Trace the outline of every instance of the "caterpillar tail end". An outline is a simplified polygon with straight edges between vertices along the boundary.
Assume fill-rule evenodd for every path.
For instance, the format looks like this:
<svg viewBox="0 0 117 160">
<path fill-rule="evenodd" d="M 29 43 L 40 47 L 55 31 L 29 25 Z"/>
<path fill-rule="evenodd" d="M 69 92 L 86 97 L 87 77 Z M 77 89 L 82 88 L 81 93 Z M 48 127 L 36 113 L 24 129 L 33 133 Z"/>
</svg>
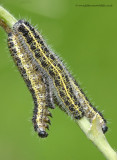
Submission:
<svg viewBox="0 0 117 160">
<path fill-rule="evenodd" d="M 40 138 L 46 138 L 48 135 L 48 133 L 44 131 L 39 131 L 38 134 Z"/>
<path fill-rule="evenodd" d="M 102 130 L 104 134 L 108 131 L 108 127 L 106 126 L 104 126 L 103 128 L 102 126 Z"/>
</svg>

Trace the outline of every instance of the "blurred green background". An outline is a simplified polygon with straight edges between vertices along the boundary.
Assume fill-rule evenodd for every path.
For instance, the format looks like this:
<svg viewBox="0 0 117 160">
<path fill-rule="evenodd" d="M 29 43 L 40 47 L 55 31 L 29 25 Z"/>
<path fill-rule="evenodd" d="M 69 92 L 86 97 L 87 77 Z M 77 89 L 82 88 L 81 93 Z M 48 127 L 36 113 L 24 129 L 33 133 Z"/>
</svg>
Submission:
<svg viewBox="0 0 117 160">
<path fill-rule="evenodd" d="M 51 48 L 64 59 L 68 66 L 75 76 L 77 80 L 81 82 L 80 84 L 84 91 L 89 91 L 86 94 L 95 106 L 99 106 L 98 109 L 103 112 L 104 116 L 107 120 L 109 129 L 106 135 L 108 140 L 114 149 L 117 149 L 117 142 L 116 138 L 117 132 L 117 60 L 117 2 L 110 0 L 90 0 L 86 1 L 76 0 L 0 0 L 0 4 L 7 9 L 18 19 L 26 18 L 26 19 L 31 21 L 34 26 L 37 25 L 39 29 L 44 36 Z M 53 115 L 51 121 L 52 125 L 51 125 L 48 138 L 44 139 L 40 139 L 34 131 L 33 126 L 31 121 L 33 108 L 33 103 L 32 98 L 23 80 L 14 64 L 7 47 L 7 35 L 1 27 L 0 29 L 0 160 L 38 160 L 36 159 L 45 160 L 76 160 L 80 159 L 83 160 L 87 159 L 96 160 L 101 160 L 105 159 L 101 153 L 96 148 L 86 137 L 74 121 L 57 108 L 51 111 Z M 112 7 L 75 7 L 79 4 L 112 4 Z"/>
</svg>

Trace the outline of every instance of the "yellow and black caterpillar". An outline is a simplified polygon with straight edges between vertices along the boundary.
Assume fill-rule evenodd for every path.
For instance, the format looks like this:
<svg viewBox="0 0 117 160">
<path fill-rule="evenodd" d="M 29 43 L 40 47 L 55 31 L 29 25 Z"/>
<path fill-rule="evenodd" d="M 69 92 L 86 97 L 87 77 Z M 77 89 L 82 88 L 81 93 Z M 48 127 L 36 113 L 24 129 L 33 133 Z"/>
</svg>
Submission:
<svg viewBox="0 0 117 160">
<path fill-rule="evenodd" d="M 50 121 L 47 116 L 52 116 L 50 112 L 48 111 L 48 107 L 53 108 L 54 108 L 53 104 L 52 103 L 52 99 L 50 96 L 49 91 L 50 89 L 48 80 L 44 77 L 35 61 L 34 60 L 31 54 L 28 54 L 22 47 L 21 43 L 20 43 L 18 38 L 14 33 L 10 33 L 8 36 L 8 45 L 12 56 L 15 62 L 29 89 L 32 95 L 34 102 L 35 105 L 33 118 L 32 118 L 34 126 L 35 131 L 37 131 L 40 137 L 45 137 L 49 134 L 46 133 L 46 128 L 49 129 L 49 127 L 47 123 L 50 123 Z"/>
<path fill-rule="evenodd" d="M 106 121 L 103 117 L 101 113 L 96 110 L 90 103 L 77 83 L 66 68 L 65 66 L 58 56 L 53 53 L 49 48 L 43 39 L 40 33 L 26 21 L 24 20 L 19 20 L 18 22 L 14 24 L 12 33 L 16 40 L 12 43 L 16 42 L 15 47 L 19 49 L 21 54 L 26 56 L 29 57 L 29 62 L 25 61 L 25 63 L 26 67 L 30 61 L 30 66 L 33 66 L 32 73 L 34 70 L 35 77 L 41 77 L 41 81 L 40 78 L 36 84 L 36 85 L 31 81 L 31 87 L 35 86 L 40 84 L 41 83 L 44 89 L 42 90 L 38 89 L 38 93 L 35 89 L 34 91 L 35 95 L 40 94 L 39 93 L 44 95 L 41 97 L 45 97 L 46 101 L 46 103 L 40 103 L 41 101 L 36 102 L 37 106 L 38 110 L 42 109 L 42 114 L 40 114 L 44 120 L 44 124 L 41 120 L 40 124 L 45 125 L 49 121 L 45 115 L 44 114 L 49 115 L 47 111 L 48 107 L 53 107 L 54 105 L 52 100 L 56 98 L 60 105 L 59 106 L 68 114 L 75 119 L 80 119 L 84 116 L 85 116 L 89 119 L 90 123 L 96 115 L 97 116 L 100 122 L 100 124 L 104 133 L 107 131 Z M 38 133 L 40 133 L 40 129 L 39 124 L 37 126 L 37 114 L 34 114 L 33 123 L 34 121 L 34 127 L 36 123 L 36 130 L 39 129 Z M 27 82 L 25 76 L 29 78 L 27 74 L 23 74 L 22 73 L 22 71 L 21 72 L 23 76 L 27 84 Z M 16 64 L 18 64 L 16 59 L 18 59 L 13 56 L 15 60 Z M 10 40 L 11 36 L 10 35 L 8 40 L 10 44 Z M 46 127 L 41 130 L 45 132 Z M 13 49 L 14 49 L 11 44 L 9 46 Z M 22 66 L 21 68 L 19 64 L 19 70 L 21 70 Z M 44 102 L 44 99 L 39 98 Z M 46 104 L 47 108 L 46 107 L 44 104 Z M 46 110 L 43 114 L 43 110 L 45 111 Z M 29 67 L 30 71 L 31 67 Z M 10 52 L 14 53 L 13 51 Z M 56 103 L 55 100 L 54 103 Z M 45 136 L 46 138 L 46 133 Z"/>
</svg>

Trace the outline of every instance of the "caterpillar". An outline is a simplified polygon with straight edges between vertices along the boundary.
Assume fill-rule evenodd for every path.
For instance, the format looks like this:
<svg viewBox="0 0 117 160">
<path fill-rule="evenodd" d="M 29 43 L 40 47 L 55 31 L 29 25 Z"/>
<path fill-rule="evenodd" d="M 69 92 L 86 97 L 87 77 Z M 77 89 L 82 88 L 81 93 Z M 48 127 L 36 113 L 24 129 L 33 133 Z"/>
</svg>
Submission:
<svg viewBox="0 0 117 160">
<path fill-rule="evenodd" d="M 77 98 L 73 92 L 73 91 L 72 87 L 70 83 L 69 74 L 66 70 L 61 61 L 53 52 L 50 52 L 41 35 L 27 22 L 23 20 L 19 20 L 13 27 L 13 31 L 18 35 L 18 38 L 24 49 L 28 50 L 28 52 L 33 54 L 34 59 L 35 59 L 42 69 L 44 73 L 47 73 L 47 76 L 51 79 L 52 85 L 53 87 L 58 100 L 63 104 L 63 106 L 67 113 L 74 117 L 75 119 L 79 119 L 83 117 L 83 110 L 78 101 Z"/>
<path fill-rule="evenodd" d="M 11 54 L 12 58 L 13 56 L 14 61 L 18 67 L 19 70 L 29 89 L 32 95 L 34 102 L 35 105 L 34 110 L 34 114 L 32 119 L 34 126 L 35 131 L 37 131 L 39 136 L 43 138 L 48 136 L 48 133 L 46 132 L 46 128 L 49 129 L 49 127 L 47 123 L 50 123 L 50 121 L 48 117 L 46 116 L 52 116 L 47 107 L 54 108 L 53 101 L 52 103 L 52 98 L 50 94 L 50 88 L 49 84 L 48 79 L 44 77 L 44 76 L 41 72 L 32 55 L 27 53 L 27 51 L 23 49 L 21 44 L 16 34 L 12 32 L 11 31 L 8 35 L 8 46 L 10 50 Z"/>
<path fill-rule="evenodd" d="M 50 88 L 55 97 L 57 101 L 58 102 L 54 101 L 57 105 L 59 101 L 60 103 L 59 107 L 63 109 L 64 111 L 75 119 L 80 119 L 84 116 L 88 118 L 91 123 L 94 118 L 96 115 L 99 120 L 100 124 L 102 128 L 103 133 L 104 133 L 109 129 L 106 125 L 106 121 L 103 116 L 97 109 L 93 107 L 75 80 L 66 68 L 62 61 L 61 61 L 59 57 L 50 50 L 39 32 L 26 21 L 24 20 L 19 20 L 18 22 L 14 24 L 13 29 L 13 31 L 17 37 L 18 41 L 21 45 L 24 51 L 26 51 L 30 56 L 30 53 L 37 64 L 38 64 L 41 71 L 45 76 L 45 78 L 50 84 Z M 53 100 L 53 94 L 51 96 Z"/>
</svg>

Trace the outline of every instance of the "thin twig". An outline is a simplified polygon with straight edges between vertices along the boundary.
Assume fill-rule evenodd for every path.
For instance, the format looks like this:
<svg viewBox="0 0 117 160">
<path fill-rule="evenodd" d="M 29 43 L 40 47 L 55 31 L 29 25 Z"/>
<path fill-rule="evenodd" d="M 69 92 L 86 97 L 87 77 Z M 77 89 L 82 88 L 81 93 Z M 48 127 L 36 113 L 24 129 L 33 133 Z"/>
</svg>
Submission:
<svg viewBox="0 0 117 160">
<path fill-rule="evenodd" d="M 17 21 L 10 13 L 1 6 L 0 7 L 0 24 L 4 29 L 7 33 L 11 31 L 10 30 L 12 27 Z"/>
</svg>

